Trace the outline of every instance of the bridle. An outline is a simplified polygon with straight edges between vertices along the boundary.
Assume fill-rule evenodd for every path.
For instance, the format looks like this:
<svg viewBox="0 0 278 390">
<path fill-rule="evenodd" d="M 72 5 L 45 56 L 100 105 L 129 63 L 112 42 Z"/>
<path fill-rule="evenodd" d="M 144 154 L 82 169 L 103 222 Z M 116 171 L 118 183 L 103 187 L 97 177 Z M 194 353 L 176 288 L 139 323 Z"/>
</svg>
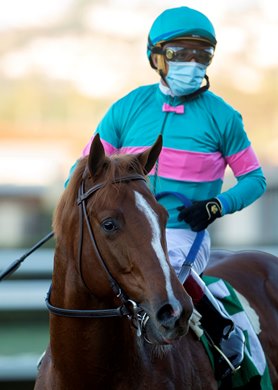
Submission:
<svg viewBox="0 0 278 390">
<path fill-rule="evenodd" d="M 144 311 L 132 300 L 127 298 L 126 294 L 122 290 L 110 272 L 108 267 L 99 250 L 88 215 L 86 204 L 87 199 L 100 189 L 104 187 L 106 183 L 100 183 L 95 185 L 85 192 L 85 179 L 83 178 L 78 191 L 77 205 L 79 206 L 80 220 L 80 233 L 78 253 L 80 272 L 83 282 L 86 285 L 83 278 L 81 270 L 82 247 L 83 239 L 83 231 L 84 219 L 86 224 L 93 250 L 100 264 L 106 273 L 112 289 L 116 296 L 122 301 L 122 305 L 116 308 L 110 309 L 78 310 L 80 309 L 65 309 L 54 306 L 50 303 L 51 293 L 51 285 L 46 297 L 46 305 L 48 310 L 53 314 L 64 317 L 79 318 L 101 318 L 126 316 L 133 321 L 135 326 L 137 329 L 137 334 L 141 336 L 142 326 L 147 322 L 148 317 Z M 116 178 L 110 184 L 120 183 L 141 180 L 146 182 L 145 176 L 138 174 L 133 174 Z"/>
</svg>

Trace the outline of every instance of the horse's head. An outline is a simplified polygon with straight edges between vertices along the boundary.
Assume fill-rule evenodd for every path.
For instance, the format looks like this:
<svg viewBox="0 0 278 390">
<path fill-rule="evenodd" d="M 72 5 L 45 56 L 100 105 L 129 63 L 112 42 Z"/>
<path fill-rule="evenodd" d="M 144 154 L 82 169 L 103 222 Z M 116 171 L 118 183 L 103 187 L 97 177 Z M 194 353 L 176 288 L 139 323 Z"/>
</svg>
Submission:
<svg viewBox="0 0 278 390">
<path fill-rule="evenodd" d="M 64 241 L 65 250 L 74 252 L 71 256 L 76 265 L 71 268 L 76 270 L 79 288 L 83 284 L 88 296 L 89 291 L 92 304 L 102 308 L 115 303 L 117 299 L 111 287 L 111 278 L 118 285 L 127 297 L 141 307 L 150 317 L 147 327 L 148 338 L 153 342 L 159 344 L 170 343 L 188 331 L 188 320 L 192 312 L 191 300 L 178 280 L 168 258 L 165 235 L 167 212 L 154 198 L 144 179 L 154 165 L 161 151 L 162 141 L 160 136 L 154 145 L 142 153 L 135 155 L 115 155 L 110 158 L 106 156 L 98 135 L 96 135 L 92 144 L 89 157 L 82 160 L 76 170 L 57 210 L 54 226 L 58 242 Z M 79 233 L 83 224 L 83 234 Z M 79 198 L 79 207 L 76 203 Z M 88 219 L 86 226 L 86 214 Z"/>
</svg>

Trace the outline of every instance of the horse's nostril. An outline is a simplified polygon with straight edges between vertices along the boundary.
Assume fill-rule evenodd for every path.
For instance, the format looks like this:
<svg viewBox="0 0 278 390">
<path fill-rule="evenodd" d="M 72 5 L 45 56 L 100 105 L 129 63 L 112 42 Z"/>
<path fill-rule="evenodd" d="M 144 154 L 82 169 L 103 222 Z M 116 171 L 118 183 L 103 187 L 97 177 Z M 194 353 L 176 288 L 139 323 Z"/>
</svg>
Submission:
<svg viewBox="0 0 278 390">
<path fill-rule="evenodd" d="M 181 311 L 178 309 L 172 308 L 174 307 L 170 304 L 166 304 L 160 308 L 157 314 L 157 318 L 158 320 L 165 329 L 173 328 L 180 317 Z"/>
</svg>

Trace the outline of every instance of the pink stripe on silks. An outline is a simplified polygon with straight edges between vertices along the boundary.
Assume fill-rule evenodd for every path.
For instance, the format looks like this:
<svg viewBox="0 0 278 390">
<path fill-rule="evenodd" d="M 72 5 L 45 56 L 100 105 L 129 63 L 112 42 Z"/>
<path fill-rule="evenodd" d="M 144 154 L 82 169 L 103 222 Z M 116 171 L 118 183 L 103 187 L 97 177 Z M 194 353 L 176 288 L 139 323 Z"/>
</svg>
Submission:
<svg viewBox="0 0 278 390">
<path fill-rule="evenodd" d="M 145 146 L 137 147 L 139 146 L 136 146 L 132 147 L 124 147 L 120 148 L 119 153 L 124 154 L 134 154 L 141 153 L 151 147 L 149 146 Z M 149 173 L 150 175 L 154 175 L 155 171 L 155 165 Z"/>
<path fill-rule="evenodd" d="M 149 146 L 136 146 L 132 147 L 123 147 L 119 149 L 119 153 L 122 154 L 135 154 L 143 152 L 149 148 L 151 147 Z"/>
<path fill-rule="evenodd" d="M 259 168 L 260 164 L 254 151 L 251 146 L 250 146 L 240 152 L 237 153 L 228 157 L 226 157 L 226 160 L 233 172 L 236 177 L 240 176 Z"/>
<path fill-rule="evenodd" d="M 118 149 L 111 144 L 106 141 L 102 139 L 101 140 L 102 144 L 104 148 L 106 155 L 110 155 L 109 156 L 113 154 L 118 152 Z"/>
<path fill-rule="evenodd" d="M 198 182 L 209 181 L 213 181 L 219 179 L 223 179 L 226 163 L 220 152 L 212 153 L 205 153 L 184 151 L 163 147 L 159 159 L 158 175 L 162 177 L 177 180 Z M 130 154 L 140 153 L 149 148 L 149 146 L 139 147 L 133 146 L 135 147 L 122 147 L 119 151 L 119 153 Z M 155 168 L 150 171 L 151 176 L 154 172 Z"/>
<path fill-rule="evenodd" d="M 106 141 L 102 139 L 101 140 L 102 144 L 104 148 L 106 155 L 110 155 L 114 154 L 117 150 L 117 148 L 116 148 L 112 145 Z M 82 155 L 82 157 L 89 155 L 91 145 L 94 138 L 94 136 L 92 136 L 90 140 L 83 150 Z"/>
<path fill-rule="evenodd" d="M 163 177 L 177 180 L 198 182 L 215 181 L 213 180 L 223 179 L 226 163 L 220 152 L 210 153 L 194 152 L 178 150 L 164 147 L 159 158 L 159 163 L 158 174 Z"/>
</svg>

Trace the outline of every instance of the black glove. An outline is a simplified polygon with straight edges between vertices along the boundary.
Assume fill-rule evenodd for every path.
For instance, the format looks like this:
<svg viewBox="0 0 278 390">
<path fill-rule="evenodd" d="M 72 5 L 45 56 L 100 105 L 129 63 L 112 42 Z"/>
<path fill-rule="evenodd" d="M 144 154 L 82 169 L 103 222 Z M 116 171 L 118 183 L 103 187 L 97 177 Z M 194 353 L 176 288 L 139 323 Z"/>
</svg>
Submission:
<svg viewBox="0 0 278 390">
<path fill-rule="evenodd" d="M 192 231 L 198 232 L 207 228 L 207 226 L 213 222 L 217 218 L 222 217 L 222 208 L 221 204 L 218 199 L 214 198 L 208 200 L 202 201 L 196 201 L 189 207 L 182 206 L 177 208 L 179 212 L 178 221 L 184 221 L 191 226 Z"/>
</svg>

